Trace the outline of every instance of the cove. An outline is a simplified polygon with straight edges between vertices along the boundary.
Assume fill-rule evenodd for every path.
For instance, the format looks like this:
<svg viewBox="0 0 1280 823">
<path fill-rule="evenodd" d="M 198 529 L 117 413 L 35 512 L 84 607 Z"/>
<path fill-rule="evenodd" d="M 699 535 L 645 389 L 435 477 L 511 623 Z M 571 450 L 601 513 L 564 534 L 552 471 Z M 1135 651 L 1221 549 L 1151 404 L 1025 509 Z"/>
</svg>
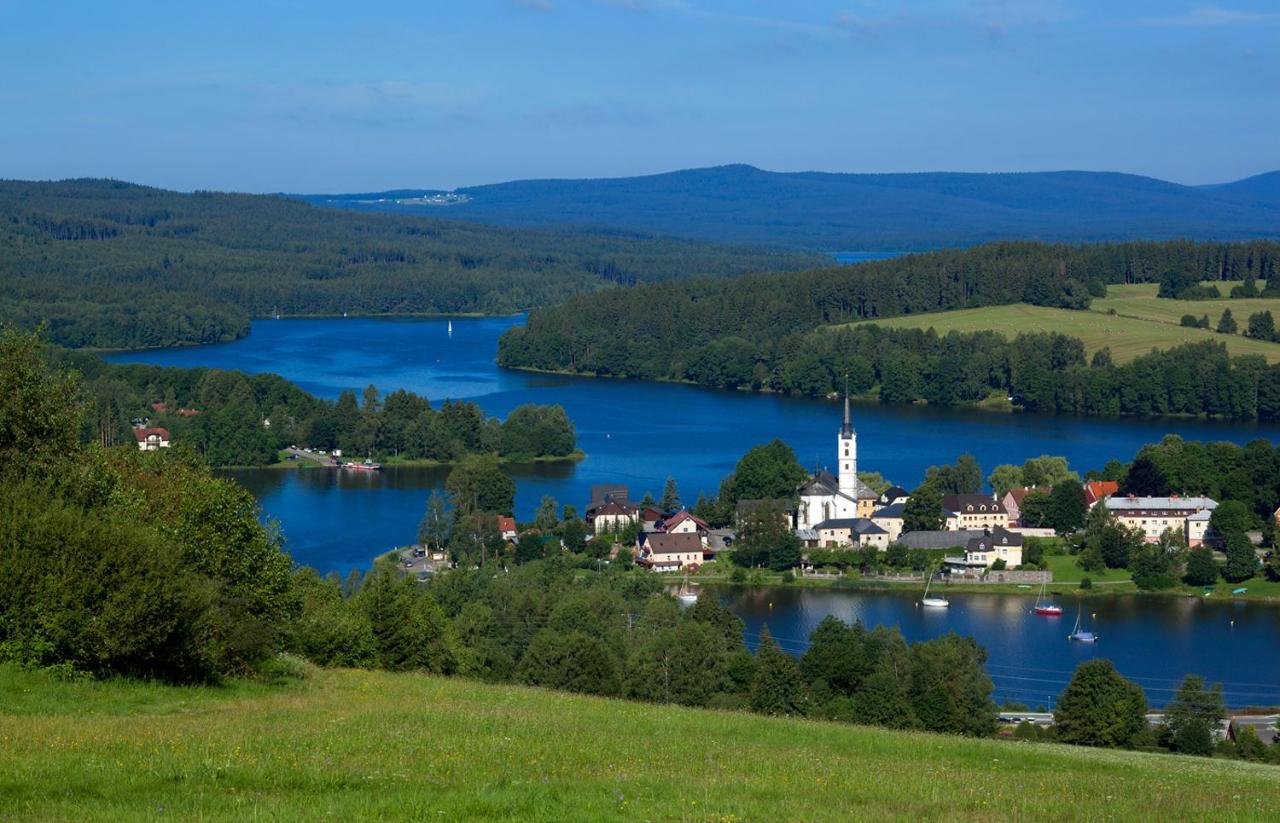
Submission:
<svg viewBox="0 0 1280 823">
<path fill-rule="evenodd" d="M 1079 663 L 1097 657 L 1110 659 L 1121 673 L 1141 684 L 1153 709 L 1169 703 L 1186 672 L 1202 674 L 1210 683 L 1222 682 L 1225 701 L 1232 708 L 1280 705 L 1280 659 L 1272 651 L 1280 624 L 1280 609 L 1263 603 L 1214 601 L 1196 597 L 1129 595 L 1083 600 L 1084 620 L 1100 635 L 1098 644 L 1073 643 L 1065 638 L 1073 626 L 1079 602 L 1066 597 L 1055 598 L 1066 610 L 1062 617 L 1039 617 L 1029 613 L 1036 598 L 966 592 L 955 586 L 945 591 L 952 604 L 949 609 L 925 609 L 918 606 L 918 592 L 765 587 L 704 587 L 702 596 L 715 596 L 744 620 L 747 643 L 754 648 L 765 625 L 780 647 L 798 655 L 807 648 L 809 633 L 828 615 L 850 623 L 860 620 L 867 626 L 897 626 L 908 641 L 928 640 L 952 632 L 972 637 L 988 651 L 987 671 L 995 685 L 995 699 L 1051 708 Z"/>
<path fill-rule="evenodd" d="M 473 399 L 490 414 L 503 416 L 520 403 L 560 403 L 574 422 L 585 461 L 506 467 L 517 482 L 517 516 L 529 519 L 543 494 L 583 509 L 592 483 L 626 482 L 637 499 L 647 490 L 659 495 L 666 476 L 674 477 L 690 505 L 702 490 L 711 494 L 747 448 L 779 437 L 789 443 L 805 466 L 834 466 L 840 405 L 824 400 L 709 389 L 689 385 L 537 374 L 501 369 L 494 364 L 498 336 L 523 318 L 513 317 L 404 319 L 335 318 L 255 321 L 248 337 L 227 344 L 111 354 L 109 361 L 278 373 L 321 397 L 335 398 L 341 390 L 374 384 L 384 392 L 403 387 L 427 396 L 435 405 L 448 398 Z M 1273 424 L 1185 419 L 1089 418 L 924 407 L 856 405 L 853 423 L 859 434 L 859 466 L 907 487 L 916 485 L 929 465 L 953 462 L 962 452 L 973 452 L 984 469 L 1044 454 L 1064 455 L 1081 472 L 1114 458 L 1128 461 L 1142 445 L 1174 432 L 1188 439 L 1246 442 L 1258 437 L 1274 439 L 1280 430 Z M 266 515 L 279 521 L 294 559 L 324 572 L 366 568 L 374 555 L 413 541 L 429 490 L 442 487 L 446 468 L 396 468 L 377 475 L 352 476 L 318 469 L 258 469 L 227 472 L 257 494 Z"/>
</svg>

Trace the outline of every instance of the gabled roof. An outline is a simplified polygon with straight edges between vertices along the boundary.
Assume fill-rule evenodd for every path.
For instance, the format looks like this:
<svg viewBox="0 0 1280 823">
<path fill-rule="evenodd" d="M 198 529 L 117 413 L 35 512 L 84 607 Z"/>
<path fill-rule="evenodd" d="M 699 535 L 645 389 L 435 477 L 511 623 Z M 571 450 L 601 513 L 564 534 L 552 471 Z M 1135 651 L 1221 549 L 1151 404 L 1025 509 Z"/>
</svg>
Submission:
<svg viewBox="0 0 1280 823">
<path fill-rule="evenodd" d="M 1004 505 L 990 496 L 981 494 L 949 494 L 943 496 L 941 504 L 943 509 L 949 512 L 958 514 L 1008 513 Z"/>
<path fill-rule="evenodd" d="M 651 507 L 643 509 L 640 513 L 640 518 L 645 521 L 655 522 L 663 519 L 666 516 L 661 512 Z"/>
<path fill-rule="evenodd" d="M 1015 504 L 1020 507 L 1024 499 L 1030 492 L 1038 490 L 1037 487 L 1024 487 L 1011 488 L 1005 497 L 1012 497 Z M 1050 486 L 1039 490 L 1047 492 L 1052 488 Z"/>
<path fill-rule="evenodd" d="M 620 503 L 614 500 L 611 500 L 594 509 L 589 513 L 589 517 L 594 518 L 607 515 L 624 516 L 628 516 L 636 514 L 636 507 L 630 505 L 625 503 Z"/>
<path fill-rule="evenodd" d="M 701 540 L 697 534 L 689 533 L 679 533 L 673 534 L 658 532 L 645 534 L 643 544 L 653 555 L 689 553 L 701 551 Z"/>
<path fill-rule="evenodd" d="M 827 529 L 848 529 L 852 532 L 859 534 L 887 534 L 887 532 L 867 518 L 838 518 L 825 520 L 813 527 L 818 530 Z"/>
<path fill-rule="evenodd" d="M 704 521 L 683 509 L 662 521 L 662 527 L 664 531 L 669 531 L 676 526 L 686 521 L 692 521 L 700 529 L 705 530 L 709 530 L 709 525 Z"/>
<path fill-rule="evenodd" d="M 940 531 L 922 531 L 908 532 L 900 535 L 896 543 L 908 548 L 929 549 L 943 549 L 966 546 L 969 540 L 981 536 L 986 532 L 979 530 Z"/>
<path fill-rule="evenodd" d="M 154 435 L 158 436 L 163 440 L 170 440 L 170 435 L 167 429 L 160 427 L 143 427 L 139 428 L 134 428 L 133 431 L 135 438 L 138 442 L 144 442 L 149 436 Z"/>
<path fill-rule="evenodd" d="M 1002 547 L 1013 548 L 1022 546 L 1024 542 L 1023 535 L 997 527 L 989 532 L 969 540 L 966 545 L 966 552 L 989 551 Z"/>
<path fill-rule="evenodd" d="M 839 496 L 848 499 L 855 499 L 839 490 L 838 478 L 826 469 L 820 471 L 800 485 L 798 492 L 800 496 Z M 860 480 L 856 484 L 856 499 L 876 499 L 879 496 Z"/>
<path fill-rule="evenodd" d="M 1086 503 L 1091 506 L 1100 501 L 1118 493 L 1119 484 L 1114 481 L 1092 481 L 1085 484 L 1085 491 Z"/>
<path fill-rule="evenodd" d="M 513 517 L 499 515 L 497 519 L 498 530 L 503 533 L 516 531 L 516 522 Z"/>
<path fill-rule="evenodd" d="M 882 502 L 889 503 L 900 498 L 909 497 L 909 491 L 899 486 L 892 486 L 880 494 L 879 498 Z"/>
<path fill-rule="evenodd" d="M 896 503 L 890 505 L 884 506 L 873 511 L 872 516 L 873 519 L 884 518 L 893 518 L 902 519 L 906 503 Z"/>
</svg>

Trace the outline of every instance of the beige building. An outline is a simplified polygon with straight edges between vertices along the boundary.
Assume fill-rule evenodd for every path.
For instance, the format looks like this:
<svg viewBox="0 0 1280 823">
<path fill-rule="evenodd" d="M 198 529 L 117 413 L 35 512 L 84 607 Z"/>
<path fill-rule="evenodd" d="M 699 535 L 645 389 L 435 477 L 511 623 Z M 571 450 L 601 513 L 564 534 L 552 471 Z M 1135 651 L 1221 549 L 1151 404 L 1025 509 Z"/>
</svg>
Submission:
<svg viewBox="0 0 1280 823">
<path fill-rule="evenodd" d="M 1008 513 L 1004 505 L 991 496 L 979 494 L 949 494 L 942 497 L 942 507 L 945 520 L 945 528 L 950 531 L 961 530 L 1006 528 L 1010 525 Z"/>
<path fill-rule="evenodd" d="M 638 508 L 629 504 L 611 500 L 588 513 L 588 519 L 591 524 L 593 532 L 597 534 L 605 534 L 618 533 L 630 525 L 637 522 L 639 517 Z"/>
<path fill-rule="evenodd" d="M 1003 560 L 1006 568 L 1013 569 L 1022 565 L 1024 539 L 1022 535 L 998 527 L 979 537 L 971 539 L 966 546 L 965 559 L 967 566 L 989 568 L 999 560 Z"/>
<path fill-rule="evenodd" d="M 824 520 L 815 527 L 819 547 L 828 548 L 849 548 L 873 546 L 881 550 L 886 550 L 890 542 L 889 533 L 869 519 L 862 518 Z"/>
<path fill-rule="evenodd" d="M 1112 496 L 1104 500 L 1110 514 L 1120 523 L 1128 528 L 1141 531 L 1146 542 L 1157 542 L 1166 530 L 1182 531 L 1188 546 L 1193 548 L 1203 544 L 1207 535 L 1211 513 L 1219 505 L 1213 500 L 1203 496 L 1185 497 L 1174 495 L 1167 497 Z"/>
<path fill-rule="evenodd" d="M 884 506 L 874 511 L 870 519 L 877 526 L 886 532 L 888 543 L 896 542 L 903 531 L 903 511 L 906 504 L 899 502 Z"/>
<path fill-rule="evenodd" d="M 690 567 L 697 567 L 703 562 L 704 556 L 702 541 L 696 533 L 652 533 L 644 535 L 636 560 L 637 564 L 648 567 L 651 571 L 677 571 Z"/>
</svg>

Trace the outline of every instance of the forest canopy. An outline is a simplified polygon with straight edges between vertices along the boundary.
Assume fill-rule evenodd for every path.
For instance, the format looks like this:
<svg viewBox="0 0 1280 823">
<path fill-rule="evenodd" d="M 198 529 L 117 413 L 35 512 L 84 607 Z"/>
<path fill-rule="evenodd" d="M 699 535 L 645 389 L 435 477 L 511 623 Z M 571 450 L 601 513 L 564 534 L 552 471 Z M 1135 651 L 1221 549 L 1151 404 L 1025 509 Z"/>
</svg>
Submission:
<svg viewBox="0 0 1280 823">
<path fill-rule="evenodd" d="M 185 194 L 115 181 L 90 179 L 53 182 L 0 181 L 0 319 L 30 329 L 46 322 L 52 342 L 69 347 L 134 348 L 224 341 L 246 335 L 250 318 L 267 315 L 509 313 L 560 302 L 572 295 L 623 285 L 694 275 L 718 276 L 815 265 L 822 257 L 801 252 L 723 246 L 623 232 L 509 229 L 415 217 L 324 209 L 281 197 L 200 192 Z"/>
</svg>

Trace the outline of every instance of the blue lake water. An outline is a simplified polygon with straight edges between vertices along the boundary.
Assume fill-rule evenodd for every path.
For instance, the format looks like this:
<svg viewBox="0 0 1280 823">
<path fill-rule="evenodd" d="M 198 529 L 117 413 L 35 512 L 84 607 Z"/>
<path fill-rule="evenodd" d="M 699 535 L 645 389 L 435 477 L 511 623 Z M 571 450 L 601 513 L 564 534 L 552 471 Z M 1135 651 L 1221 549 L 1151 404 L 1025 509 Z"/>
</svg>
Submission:
<svg viewBox="0 0 1280 823">
<path fill-rule="evenodd" d="M 806 465 L 831 465 L 841 408 L 837 402 L 662 384 L 532 374 L 498 369 L 494 364 L 497 337 L 521 318 L 453 319 L 451 335 L 445 319 L 390 320 L 356 319 L 256 321 L 248 338 L 223 345 L 114 354 L 109 360 L 277 372 L 324 398 L 372 383 L 385 391 L 404 386 L 438 402 L 448 398 L 472 398 L 490 414 L 504 415 L 520 403 L 562 403 L 574 423 L 587 458 L 579 463 L 508 467 L 517 482 L 517 515 L 528 519 L 544 493 L 583 508 L 592 483 L 625 482 L 637 498 L 646 490 L 659 494 L 665 478 L 673 475 L 690 503 L 701 489 L 712 493 L 745 449 L 781 436 Z M 1153 704 L 1163 705 L 1187 670 L 1224 683 L 1231 704 L 1280 704 L 1280 658 L 1276 654 L 1280 609 L 1270 605 L 1143 597 L 1088 602 L 1101 643 L 1086 647 L 1066 641 L 1073 617 L 1032 619 L 1023 598 L 955 593 L 946 613 L 923 612 L 910 594 L 768 589 L 724 595 L 748 625 L 748 640 L 753 642 L 764 622 L 787 649 L 800 651 L 810 631 L 825 614 L 900 627 L 910 640 L 955 631 L 973 636 L 990 652 L 989 666 L 999 698 L 1048 705 L 1079 660 L 1102 654 L 1144 685 Z M 969 450 L 985 469 L 1043 454 L 1065 455 L 1080 472 L 1113 458 L 1130 459 L 1139 447 L 1172 431 L 1190 439 L 1246 441 L 1280 434 L 1276 426 L 1177 419 L 1095 419 L 868 404 L 855 407 L 861 469 L 878 471 L 905 487 L 918 483 L 928 465 L 950 462 Z M 447 469 L 398 468 L 374 476 L 311 470 L 264 469 L 229 472 L 258 496 L 266 515 L 279 521 L 294 559 L 325 571 L 367 567 L 373 555 L 413 541 L 429 490 L 442 487 Z"/>
<path fill-rule="evenodd" d="M 447 320 L 315 319 L 254 321 L 250 336 L 228 344 L 113 354 L 110 361 L 213 367 L 280 374 L 318 395 L 334 399 L 344 388 L 411 389 L 438 403 L 448 398 L 473 399 L 490 414 L 503 416 L 520 403 L 561 403 L 574 423 L 587 458 L 581 462 L 509 468 L 517 483 L 517 516 L 529 519 L 543 494 L 583 509 L 592 483 L 626 482 L 637 499 L 647 490 L 659 496 L 666 476 L 674 477 L 690 505 L 701 490 L 712 494 L 748 447 L 779 437 L 789 443 L 805 466 L 834 466 L 835 437 L 841 413 L 838 402 L 667 384 L 543 375 L 500 369 L 494 363 L 497 337 L 521 318 L 452 319 L 452 335 Z M 1113 458 L 1128 459 L 1143 445 L 1173 431 L 1189 438 L 1243 442 L 1259 437 L 1275 439 L 1280 429 L 1272 425 L 1177 419 L 1105 419 L 866 404 L 854 407 L 861 470 L 879 471 L 894 482 L 912 488 L 930 465 L 952 462 L 963 452 L 973 452 L 985 470 L 1043 454 L 1063 455 L 1081 472 Z M 258 495 L 267 514 L 281 521 L 294 558 L 325 571 L 364 567 L 375 554 L 412 541 L 430 489 L 443 487 L 444 469 L 402 468 L 361 476 L 313 470 L 247 470 L 233 473 Z"/>
</svg>

